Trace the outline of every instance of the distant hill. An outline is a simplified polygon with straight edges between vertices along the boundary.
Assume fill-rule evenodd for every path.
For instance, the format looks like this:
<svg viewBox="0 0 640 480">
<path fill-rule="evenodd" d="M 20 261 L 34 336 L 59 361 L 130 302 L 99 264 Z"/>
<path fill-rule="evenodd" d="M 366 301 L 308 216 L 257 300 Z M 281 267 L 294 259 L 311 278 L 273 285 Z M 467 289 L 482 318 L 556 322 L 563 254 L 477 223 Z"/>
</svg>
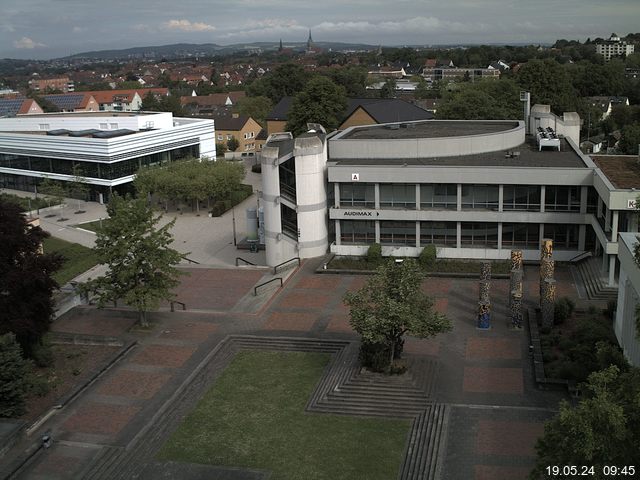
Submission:
<svg viewBox="0 0 640 480">
<path fill-rule="evenodd" d="M 73 59 L 90 59 L 105 60 L 135 58 L 170 58 L 190 56 L 200 56 L 223 55 L 252 50 L 272 51 L 278 48 L 280 42 L 255 42 L 223 46 L 211 43 L 201 44 L 195 44 L 185 43 L 157 46 L 136 47 L 124 49 L 83 52 L 61 58 L 62 60 Z M 315 46 L 327 50 L 370 50 L 378 47 L 372 45 L 335 42 L 314 42 Z M 306 47 L 306 42 L 284 42 L 286 48 L 302 49 Z"/>
</svg>

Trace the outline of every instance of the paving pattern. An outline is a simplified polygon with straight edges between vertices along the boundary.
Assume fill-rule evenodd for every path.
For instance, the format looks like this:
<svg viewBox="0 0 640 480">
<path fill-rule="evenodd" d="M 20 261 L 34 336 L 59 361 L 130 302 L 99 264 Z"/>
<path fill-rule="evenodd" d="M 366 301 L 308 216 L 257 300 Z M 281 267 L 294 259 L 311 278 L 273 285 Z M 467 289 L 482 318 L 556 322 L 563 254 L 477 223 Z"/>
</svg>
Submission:
<svg viewBox="0 0 640 480">
<path fill-rule="evenodd" d="M 307 261 L 287 279 L 282 289 L 272 289 L 253 301 L 253 287 L 263 277 L 264 271 L 193 268 L 194 274 L 185 278 L 177 294 L 187 300 L 187 312 L 165 310 L 151 315 L 152 330 L 131 329 L 136 321 L 135 311 L 78 307 L 54 323 L 54 330 L 138 341 L 138 346 L 97 380 L 79 398 L 48 421 L 43 428 L 52 429 L 55 446 L 37 457 L 19 478 L 56 480 L 69 478 L 106 479 L 128 478 L 155 479 L 162 470 L 184 473 L 184 479 L 215 478 L 234 480 L 266 479 L 270 473 L 199 465 L 164 464 L 154 459 L 157 450 L 240 349 L 256 348 L 327 351 L 333 359 L 307 408 L 334 414 L 402 416 L 413 419 L 400 479 L 525 479 L 534 462 L 534 443 L 542 431 L 542 424 L 553 415 L 562 393 L 539 391 L 534 381 L 526 331 L 509 330 L 507 302 L 508 279 L 491 281 L 492 327 L 488 332 L 475 329 L 478 280 L 458 278 L 428 278 L 422 288 L 434 297 L 435 307 L 452 319 L 454 331 L 426 340 L 406 337 L 404 356 L 410 367 L 408 374 L 390 378 L 361 371 L 356 362 L 358 336 L 350 329 L 348 309 L 341 301 L 345 293 L 362 287 L 367 276 L 314 274 L 318 261 Z M 537 302 L 537 271 L 526 270 L 525 284 L 529 306 Z M 260 308 L 245 308 L 247 299 L 261 304 Z M 565 291 L 575 294 L 570 284 Z"/>
</svg>

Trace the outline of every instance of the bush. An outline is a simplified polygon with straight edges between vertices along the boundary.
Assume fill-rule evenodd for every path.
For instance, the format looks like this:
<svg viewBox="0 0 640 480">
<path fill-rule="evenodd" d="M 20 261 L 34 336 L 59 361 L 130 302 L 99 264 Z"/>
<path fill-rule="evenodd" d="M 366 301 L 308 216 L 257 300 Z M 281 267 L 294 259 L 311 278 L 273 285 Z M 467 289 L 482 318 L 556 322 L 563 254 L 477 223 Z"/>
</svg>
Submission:
<svg viewBox="0 0 640 480">
<path fill-rule="evenodd" d="M 554 319 L 554 324 L 561 324 L 565 322 L 572 314 L 575 308 L 575 304 L 569 297 L 563 297 L 555 302 Z"/>
<path fill-rule="evenodd" d="M 48 343 L 44 342 L 37 345 L 33 348 L 32 354 L 32 358 L 38 367 L 48 367 L 53 365 L 54 361 L 53 351 Z"/>
<path fill-rule="evenodd" d="M 437 254 L 437 250 L 435 246 L 431 244 L 424 247 L 419 256 L 418 261 L 422 268 L 429 270 L 435 265 Z"/>
<path fill-rule="evenodd" d="M 31 363 L 22 357 L 21 349 L 13 334 L 0 335 L 0 417 L 17 417 L 21 415 L 25 412 L 25 396 L 29 388 L 29 378 L 31 370 Z"/>
<path fill-rule="evenodd" d="M 388 369 L 390 361 L 390 348 L 388 344 L 382 343 L 371 343 L 363 342 L 360 347 L 359 355 L 359 359 L 362 365 L 363 366 L 375 372 L 384 372 Z"/>
<path fill-rule="evenodd" d="M 370 266 L 375 267 L 379 266 L 383 262 L 382 252 L 382 248 L 379 243 L 375 243 L 370 245 L 367 252 L 367 261 Z"/>
<path fill-rule="evenodd" d="M 629 364 L 624 356 L 624 355 L 619 347 L 606 342 L 601 341 L 596 344 L 596 359 L 600 369 L 605 369 L 612 365 L 616 366 L 623 372 L 629 370 Z"/>
<path fill-rule="evenodd" d="M 580 382 L 585 381 L 588 376 L 590 372 L 585 366 L 578 362 L 572 361 L 567 361 L 563 362 L 560 362 L 557 367 L 554 371 L 558 378 Z"/>
</svg>

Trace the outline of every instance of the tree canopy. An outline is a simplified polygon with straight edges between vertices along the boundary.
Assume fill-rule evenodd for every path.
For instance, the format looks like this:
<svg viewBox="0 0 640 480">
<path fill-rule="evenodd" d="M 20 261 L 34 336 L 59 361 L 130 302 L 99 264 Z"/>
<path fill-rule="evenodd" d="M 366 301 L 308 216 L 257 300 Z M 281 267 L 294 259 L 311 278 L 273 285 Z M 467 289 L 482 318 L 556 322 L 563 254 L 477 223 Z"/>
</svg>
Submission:
<svg viewBox="0 0 640 480">
<path fill-rule="evenodd" d="M 0 417 L 10 418 L 22 415 L 25 411 L 25 396 L 30 386 L 29 376 L 31 369 L 31 362 L 23 358 L 20 347 L 12 333 L 8 333 L 0 336 Z"/>
<path fill-rule="evenodd" d="M 437 115 L 438 119 L 466 119 L 470 120 L 483 119 L 521 119 L 524 115 L 522 105 L 519 98 L 519 88 L 512 80 L 506 79 L 488 80 L 459 84 L 457 88 L 446 94 L 442 102 L 438 105 Z"/>
<path fill-rule="evenodd" d="M 452 324 L 448 318 L 434 309 L 433 299 L 427 296 L 421 289 L 423 274 L 415 259 L 406 259 L 399 264 L 390 259 L 379 267 L 377 271 L 359 291 L 346 293 L 344 303 L 350 307 L 350 323 L 353 329 L 362 336 L 363 345 L 383 345 L 389 353 L 386 364 L 390 365 L 393 359 L 399 357 L 402 351 L 403 337 L 406 333 L 419 338 L 428 338 L 452 329 Z"/>
<path fill-rule="evenodd" d="M 515 76 L 516 80 L 521 87 L 531 93 L 531 98 L 532 104 L 549 104 L 554 112 L 560 114 L 571 111 L 576 111 L 577 107 L 577 97 L 576 92 L 571 82 L 571 78 L 564 67 L 556 61 L 552 59 L 545 59 L 543 60 L 535 59 L 527 61 L 520 69 Z"/>
<path fill-rule="evenodd" d="M 96 242 L 94 249 L 101 263 L 107 265 L 107 271 L 104 276 L 91 280 L 83 285 L 83 289 L 96 294 L 99 306 L 103 306 L 107 302 L 115 302 L 121 300 L 138 311 L 141 325 L 147 326 L 146 312 L 158 308 L 161 301 L 171 300 L 174 296 L 171 290 L 179 284 L 178 278 L 181 272 L 175 267 L 182 258 L 181 253 L 169 247 L 173 239 L 170 231 L 176 220 L 158 228 L 161 216 L 155 216 L 145 199 L 130 199 L 114 195 L 106 208 L 110 218 L 97 233 Z"/>
<path fill-rule="evenodd" d="M 0 334 L 13 333 L 27 356 L 32 356 L 40 343 L 43 335 L 48 331 L 54 310 L 54 303 L 52 299 L 52 293 L 58 286 L 52 276 L 62 265 L 63 259 L 59 255 L 41 253 L 41 242 L 50 235 L 38 227 L 29 225 L 19 206 L 0 198 L 0 277 Z"/>
<path fill-rule="evenodd" d="M 273 72 L 250 84 L 247 89 L 247 93 L 251 96 L 267 96 L 274 104 L 279 102 L 282 97 L 287 96 L 293 96 L 302 91 L 309 79 L 310 75 L 302 66 L 291 63 L 286 63 L 277 67 Z"/>
<path fill-rule="evenodd" d="M 254 97 L 244 97 L 239 99 L 235 107 L 235 110 L 242 115 L 250 117 L 260 124 L 263 128 L 266 127 L 266 118 L 271 110 L 273 105 L 270 99 L 265 96 L 256 96 Z"/>
<path fill-rule="evenodd" d="M 308 122 L 322 124 L 328 131 L 337 128 L 347 107 L 347 99 L 345 89 L 337 85 L 326 77 L 318 76 L 309 81 L 304 90 L 295 97 L 288 115 L 287 130 L 297 135 L 306 131 Z"/>
</svg>

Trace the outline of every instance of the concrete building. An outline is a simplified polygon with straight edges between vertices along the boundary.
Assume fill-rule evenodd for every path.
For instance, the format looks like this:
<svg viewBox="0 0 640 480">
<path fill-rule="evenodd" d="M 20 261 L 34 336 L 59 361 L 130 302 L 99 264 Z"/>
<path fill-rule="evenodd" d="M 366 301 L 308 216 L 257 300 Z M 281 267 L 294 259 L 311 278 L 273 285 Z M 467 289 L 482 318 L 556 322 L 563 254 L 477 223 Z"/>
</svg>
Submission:
<svg viewBox="0 0 640 480">
<path fill-rule="evenodd" d="M 64 93 L 70 92 L 74 92 L 74 82 L 65 76 L 66 77 L 50 78 L 45 79 L 43 78 L 35 77 L 29 80 L 29 88 L 37 92 L 44 92 L 48 90 L 59 90 Z"/>
<path fill-rule="evenodd" d="M 627 233 L 620 233 L 619 242 L 619 253 L 620 269 L 617 305 L 614 327 L 615 334 L 627 360 L 636 367 L 640 367 L 640 343 L 636 317 L 636 309 L 640 301 L 640 269 L 636 263 L 633 252 L 639 240 L 637 233 Z"/>
<path fill-rule="evenodd" d="M 92 200 L 106 201 L 112 191 L 126 192 L 130 190 L 134 175 L 140 167 L 162 164 L 188 157 L 203 157 L 216 158 L 214 121 L 191 118 L 174 118 L 171 113 L 121 113 L 84 112 L 31 115 L 11 118 L 0 118 L 0 187 L 30 191 L 35 191 L 44 178 L 70 182 L 74 177 L 74 168 L 79 167 L 89 186 Z"/>
<path fill-rule="evenodd" d="M 609 61 L 613 57 L 630 55 L 634 53 L 634 45 L 621 40 L 617 34 L 613 33 L 609 39 L 601 43 L 596 43 L 596 53 L 604 56 L 605 61 Z"/>
</svg>

